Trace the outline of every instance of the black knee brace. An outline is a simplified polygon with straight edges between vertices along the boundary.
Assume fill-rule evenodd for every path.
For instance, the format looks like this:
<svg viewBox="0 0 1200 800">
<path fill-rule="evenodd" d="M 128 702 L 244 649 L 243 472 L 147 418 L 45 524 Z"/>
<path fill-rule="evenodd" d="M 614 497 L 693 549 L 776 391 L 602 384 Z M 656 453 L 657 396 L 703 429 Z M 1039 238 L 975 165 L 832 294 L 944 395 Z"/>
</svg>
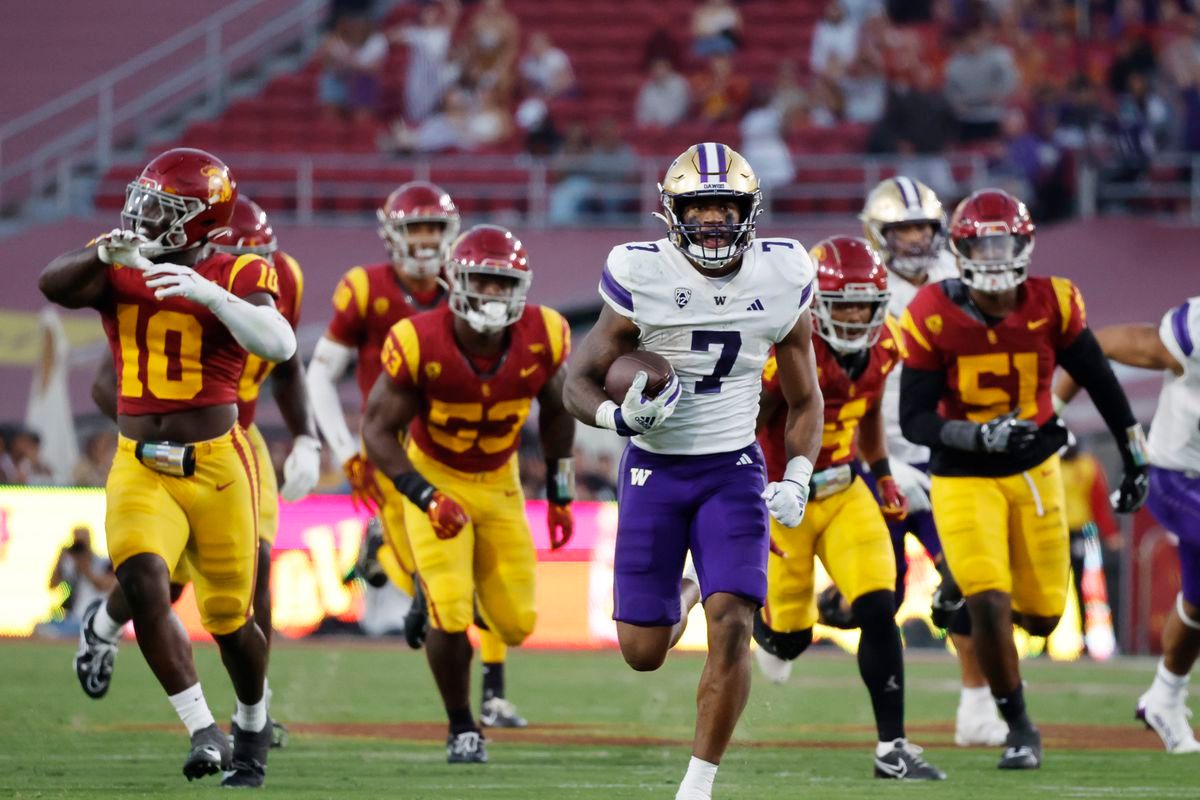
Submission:
<svg viewBox="0 0 1200 800">
<path fill-rule="evenodd" d="M 895 625 L 894 619 L 896 610 L 894 594 L 891 590 L 877 590 L 861 596 L 853 601 L 851 605 L 854 617 L 863 631 L 864 635 L 877 630 L 887 630 Z"/>
<path fill-rule="evenodd" d="M 789 633 L 776 631 L 767 626 L 760 613 L 755 613 L 754 618 L 754 624 L 753 637 L 759 646 L 771 654 L 786 661 L 792 661 L 804 652 L 812 642 L 813 632 L 811 628 Z"/>
<path fill-rule="evenodd" d="M 967 636 L 971 636 L 972 628 L 970 614 L 965 604 L 954 613 L 947 631 L 951 634 Z"/>
</svg>

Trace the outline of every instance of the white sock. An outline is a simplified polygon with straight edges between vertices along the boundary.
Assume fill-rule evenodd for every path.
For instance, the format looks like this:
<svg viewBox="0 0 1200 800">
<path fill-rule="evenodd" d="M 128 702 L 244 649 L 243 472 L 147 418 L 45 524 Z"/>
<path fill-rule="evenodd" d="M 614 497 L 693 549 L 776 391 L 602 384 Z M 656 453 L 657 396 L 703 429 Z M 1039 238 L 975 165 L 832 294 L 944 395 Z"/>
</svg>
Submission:
<svg viewBox="0 0 1200 800">
<path fill-rule="evenodd" d="M 267 723 L 267 702 L 265 696 L 256 703 L 247 705 L 238 700 L 236 704 L 236 708 L 233 719 L 239 728 L 248 732 L 258 732 L 263 730 Z"/>
<path fill-rule="evenodd" d="M 892 751 L 894 749 L 897 742 L 907 743 L 905 739 L 897 739 L 899 740 L 885 741 L 881 741 L 877 743 L 875 753 L 877 757 L 881 757 Z"/>
<path fill-rule="evenodd" d="M 960 706 L 989 705 L 994 703 L 990 688 L 986 685 L 979 687 L 972 687 L 962 686 L 960 694 Z"/>
<path fill-rule="evenodd" d="M 1153 694 L 1167 702 L 1179 702 L 1182 693 L 1186 690 L 1190 676 L 1186 674 L 1181 676 L 1173 673 L 1165 667 L 1165 659 L 1160 659 L 1156 670 L 1156 674 L 1150 690 Z"/>
<path fill-rule="evenodd" d="M 99 638 L 109 643 L 115 643 L 119 638 L 124 625 L 113 620 L 107 611 L 107 604 L 103 603 L 99 608 L 92 621 L 92 631 Z"/>
<path fill-rule="evenodd" d="M 702 760 L 694 756 L 690 759 L 687 771 L 676 794 L 676 800 L 710 800 L 712 793 L 712 787 L 719 765 Z"/>
<path fill-rule="evenodd" d="M 177 694 L 168 697 L 176 712 L 188 731 L 189 736 L 216 723 L 204 697 L 201 683 L 197 683 Z"/>
<path fill-rule="evenodd" d="M 269 686 L 269 680 L 264 678 L 264 684 L 263 699 L 265 700 L 268 707 L 269 708 L 271 700 L 272 694 L 271 690 Z"/>
</svg>

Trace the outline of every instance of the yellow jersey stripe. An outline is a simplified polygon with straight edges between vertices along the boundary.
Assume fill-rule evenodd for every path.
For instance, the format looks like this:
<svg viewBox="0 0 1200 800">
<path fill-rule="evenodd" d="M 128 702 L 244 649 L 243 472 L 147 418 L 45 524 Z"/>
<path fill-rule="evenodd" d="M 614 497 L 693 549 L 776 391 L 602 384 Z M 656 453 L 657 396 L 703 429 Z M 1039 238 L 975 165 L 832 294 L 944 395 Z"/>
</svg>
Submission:
<svg viewBox="0 0 1200 800">
<path fill-rule="evenodd" d="M 1072 297 L 1075 292 L 1073 284 L 1070 280 L 1059 277 L 1051 277 L 1051 283 L 1059 306 L 1061 321 L 1061 332 L 1065 333 L 1068 329 L 1072 318 Z"/>
<path fill-rule="evenodd" d="M 354 299 L 358 309 L 359 316 L 365 318 L 367 314 L 369 295 L 369 282 L 367 272 L 363 267 L 359 266 L 353 268 L 345 274 L 345 279 L 351 288 Z"/>
<path fill-rule="evenodd" d="M 765 362 L 763 370 L 763 380 L 768 381 L 773 380 L 777 372 L 778 368 L 776 356 L 772 354 Z"/>
<path fill-rule="evenodd" d="M 404 319 L 394 325 L 391 332 L 400 347 L 404 360 L 409 372 L 412 383 L 416 385 L 418 378 L 420 359 L 420 343 L 415 329 L 410 320 Z"/>
<path fill-rule="evenodd" d="M 556 366 L 562 362 L 565 343 L 569 348 L 569 332 L 564 318 L 555 310 L 541 305 L 540 309 L 546 330 L 552 358 L 552 363 Z"/>
<path fill-rule="evenodd" d="M 237 258 L 230 272 L 228 283 L 226 289 L 231 292 L 237 277 L 241 270 L 249 264 L 262 259 L 261 257 L 253 254 L 245 254 Z"/>
<path fill-rule="evenodd" d="M 919 331 L 915 322 L 908 309 L 903 312 L 901 322 L 901 326 L 903 330 L 911 334 L 915 341 L 921 346 L 929 352 L 933 352 L 933 348 L 923 334 Z"/>
<path fill-rule="evenodd" d="M 304 288 L 304 282 L 302 270 L 296 259 L 286 253 L 282 253 L 283 259 L 292 273 L 295 289 L 295 293 L 294 306 L 297 317 L 301 308 Z"/>
</svg>

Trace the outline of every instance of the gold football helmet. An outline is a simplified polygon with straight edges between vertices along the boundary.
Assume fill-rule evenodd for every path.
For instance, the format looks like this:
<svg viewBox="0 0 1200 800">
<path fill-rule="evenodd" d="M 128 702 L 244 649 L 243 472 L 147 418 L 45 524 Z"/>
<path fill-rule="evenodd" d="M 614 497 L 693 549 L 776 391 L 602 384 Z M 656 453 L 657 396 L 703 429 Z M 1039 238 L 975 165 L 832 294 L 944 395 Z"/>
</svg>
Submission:
<svg viewBox="0 0 1200 800">
<path fill-rule="evenodd" d="M 944 244 L 946 221 L 942 205 L 933 190 L 919 181 L 902 175 L 883 180 L 869 193 L 861 217 L 865 234 L 872 247 L 880 253 L 888 267 L 907 279 L 920 281 L 934 265 Z M 933 233 L 928 240 L 900 243 L 891 235 L 893 226 L 915 224 L 931 224 Z"/>
<path fill-rule="evenodd" d="M 703 269 L 718 270 L 726 266 L 746 250 L 754 239 L 756 220 L 762 210 L 759 182 L 748 162 L 732 148 L 717 142 L 704 142 L 688 148 L 671 163 L 659 188 L 664 214 L 655 214 L 668 226 L 668 238 L 687 258 Z M 702 199 L 729 198 L 737 205 L 739 217 L 736 221 L 728 216 L 724 224 L 718 225 L 685 222 L 687 207 Z M 708 239 L 718 239 L 720 244 L 705 244 Z"/>
</svg>

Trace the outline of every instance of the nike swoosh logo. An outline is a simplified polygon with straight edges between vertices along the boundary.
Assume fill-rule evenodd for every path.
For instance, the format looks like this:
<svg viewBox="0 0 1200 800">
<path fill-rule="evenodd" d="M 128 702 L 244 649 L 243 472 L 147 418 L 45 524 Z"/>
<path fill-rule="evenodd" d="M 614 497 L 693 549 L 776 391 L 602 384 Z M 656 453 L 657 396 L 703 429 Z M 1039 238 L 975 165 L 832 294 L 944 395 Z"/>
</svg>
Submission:
<svg viewBox="0 0 1200 800">
<path fill-rule="evenodd" d="M 1035 330 L 1039 328 L 1049 322 L 1048 318 L 1043 318 L 1038 320 L 1030 321 L 1026 324 L 1029 330 Z"/>
<path fill-rule="evenodd" d="M 522 368 L 520 371 L 520 375 L 522 378 L 527 377 L 537 370 L 540 366 L 536 364 L 532 366 L 527 368 Z"/>
<path fill-rule="evenodd" d="M 890 764 L 877 758 L 875 762 L 877 767 L 881 770 L 896 777 L 902 777 L 907 774 L 908 769 L 906 763 L 902 761 L 895 765 Z"/>
<path fill-rule="evenodd" d="M 230 481 L 224 484 L 218 484 L 215 488 L 217 492 L 222 491 L 232 485 L 236 481 Z"/>
</svg>

